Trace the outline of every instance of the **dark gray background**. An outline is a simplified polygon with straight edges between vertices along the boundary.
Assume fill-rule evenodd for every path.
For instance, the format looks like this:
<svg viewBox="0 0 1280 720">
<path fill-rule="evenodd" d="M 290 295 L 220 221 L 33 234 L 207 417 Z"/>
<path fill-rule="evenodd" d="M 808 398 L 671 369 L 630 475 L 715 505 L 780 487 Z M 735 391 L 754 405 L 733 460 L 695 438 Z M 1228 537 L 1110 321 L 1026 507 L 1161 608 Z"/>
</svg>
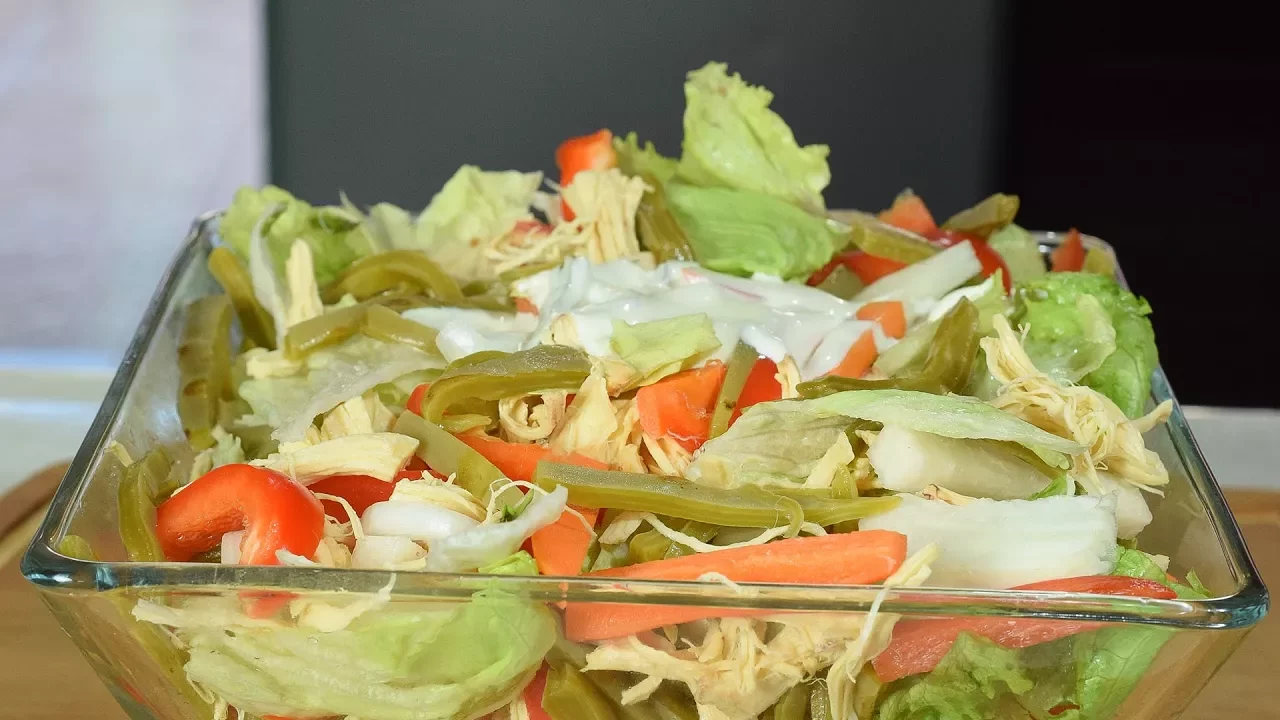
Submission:
<svg viewBox="0 0 1280 720">
<path fill-rule="evenodd" d="M 553 150 L 562 139 L 607 127 L 621 134 L 634 129 L 669 155 L 679 154 L 684 73 L 716 59 L 776 93 L 775 105 L 802 143 L 829 143 L 833 181 L 825 196 L 830 207 L 881 208 L 906 185 L 921 193 L 940 217 L 998 190 L 1022 196 L 1021 225 L 1046 231 L 1076 227 L 1115 244 L 1133 288 L 1150 300 L 1163 363 L 1184 402 L 1280 408 L 1280 384 L 1271 343 L 1277 324 L 1275 222 L 1280 146 L 1268 105 L 1280 73 L 1271 25 L 1227 1 L 1193 12 L 1151 11 L 1143 4 L 925 0 L 625 2 L 338 2 L 331 0 L 268 0 L 271 168 L 274 181 L 314 201 L 333 202 L 342 188 L 360 205 L 387 199 L 418 210 L 460 164 L 553 171 Z"/>
<path fill-rule="evenodd" d="M 954 210 L 995 189 L 999 2 L 932 3 L 705 0 L 701 2 L 480 2 L 461 3 L 277 2 L 270 6 L 272 177 L 310 200 L 332 202 L 341 187 L 359 204 L 388 200 L 420 209 L 458 166 L 467 162 L 488 169 L 554 170 L 554 148 L 562 139 L 607 127 L 620 134 L 633 129 L 668 155 L 679 155 L 685 74 L 711 60 L 725 61 L 749 81 L 775 92 L 774 108 L 786 118 L 801 143 L 829 143 L 834 179 L 826 195 L 829 206 L 882 206 L 909 184 L 940 210 Z"/>
</svg>

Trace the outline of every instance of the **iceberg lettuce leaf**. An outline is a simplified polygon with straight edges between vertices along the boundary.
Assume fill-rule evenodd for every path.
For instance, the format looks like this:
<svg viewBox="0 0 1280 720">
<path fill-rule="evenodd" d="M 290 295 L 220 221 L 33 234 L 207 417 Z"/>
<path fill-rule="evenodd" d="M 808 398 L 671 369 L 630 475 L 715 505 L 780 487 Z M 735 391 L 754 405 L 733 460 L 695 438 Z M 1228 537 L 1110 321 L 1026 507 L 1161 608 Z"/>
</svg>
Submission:
<svg viewBox="0 0 1280 720">
<path fill-rule="evenodd" d="M 747 84 L 738 73 L 729 76 L 726 64 L 713 62 L 689 74 L 685 85 L 686 107 L 683 121 L 684 133 L 678 178 L 696 185 L 735 188 L 766 194 L 814 213 L 821 213 L 825 208 L 822 192 L 832 179 L 827 160 L 829 149 L 826 145 L 799 146 L 786 122 L 769 108 L 774 95 L 765 88 Z"/>
</svg>

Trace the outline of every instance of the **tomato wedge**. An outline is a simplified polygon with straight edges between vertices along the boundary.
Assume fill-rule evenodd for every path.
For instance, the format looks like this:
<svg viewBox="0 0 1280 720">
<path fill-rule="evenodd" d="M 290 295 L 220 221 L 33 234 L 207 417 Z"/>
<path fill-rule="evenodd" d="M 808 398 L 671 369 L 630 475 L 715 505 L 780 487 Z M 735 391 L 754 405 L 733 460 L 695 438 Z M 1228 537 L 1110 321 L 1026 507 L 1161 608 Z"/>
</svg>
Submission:
<svg viewBox="0 0 1280 720">
<path fill-rule="evenodd" d="M 750 372 L 739 396 L 730 420 L 730 426 L 748 408 L 757 403 L 780 400 L 782 396 L 782 387 L 776 376 L 778 372 L 777 364 L 765 357 L 760 357 L 757 361 Z"/>
<path fill-rule="evenodd" d="M 807 281 L 808 286 L 816 286 L 828 277 L 837 265 L 843 265 L 856 275 L 865 284 L 869 284 L 889 274 L 906 267 L 906 264 L 886 258 L 870 255 L 859 250 L 848 250 L 834 256 L 824 267 L 813 273 Z"/>
<path fill-rule="evenodd" d="M 938 619 L 901 621 L 894 628 L 891 644 L 871 661 L 881 681 L 886 683 L 907 676 L 931 671 L 943 659 L 961 632 L 979 635 L 1008 648 L 1024 648 L 1105 626 L 1097 622 L 1027 619 L 1016 619 L 1004 617 L 958 617 Z M 1083 593 L 1173 600 L 1176 596 L 1174 592 L 1160 582 L 1124 576 L 1087 576 L 1039 582 L 1011 588 L 1015 590 Z"/>
<path fill-rule="evenodd" d="M 521 694 L 530 720 L 552 720 L 551 716 L 543 709 L 542 700 L 547 680 L 548 666 L 544 663 L 539 669 Z"/>
<path fill-rule="evenodd" d="M 1072 228 L 1061 245 L 1051 253 L 1052 272 L 1077 272 L 1083 270 L 1086 254 L 1081 235 L 1077 229 Z"/>
</svg>

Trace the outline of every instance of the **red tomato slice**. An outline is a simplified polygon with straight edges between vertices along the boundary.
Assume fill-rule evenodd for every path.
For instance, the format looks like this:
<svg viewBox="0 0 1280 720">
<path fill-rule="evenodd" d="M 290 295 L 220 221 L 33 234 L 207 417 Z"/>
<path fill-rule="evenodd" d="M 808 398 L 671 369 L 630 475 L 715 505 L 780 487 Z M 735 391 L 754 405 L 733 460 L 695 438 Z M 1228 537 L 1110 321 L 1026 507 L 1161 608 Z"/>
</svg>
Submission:
<svg viewBox="0 0 1280 720">
<path fill-rule="evenodd" d="M 545 663 L 536 673 L 533 678 L 525 688 L 522 694 L 530 720 L 552 720 L 550 715 L 542 708 L 542 699 L 546 684 L 547 667 Z"/>
<path fill-rule="evenodd" d="M 335 475 L 320 479 L 307 487 L 313 492 L 341 497 L 350 504 L 357 515 L 361 515 L 372 504 L 388 500 L 396 484 L 365 475 Z M 341 522 L 348 522 L 349 518 L 345 509 L 339 503 L 329 500 L 322 500 L 326 513 Z M 412 476 L 417 477 L 422 470 Z"/>
<path fill-rule="evenodd" d="M 780 400 L 782 395 L 781 385 L 776 377 L 778 370 L 776 363 L 765 357 L 761 357 L 756 362 L 749 374 L 737 401 L 734 411 L 730 419 L 730 426 L 748 408 L 757 403 Z"/>
<path fill-rule="evenodd" d="M 871 661 L 881 681 L 886 683 L 907 676 L 930 671 L 942 660 L 962 631 L 987 638 L 1007 648 L 1022 648 L 1054 640 L 1081 632 L 1101 628 L 1104 623 L 1077 621 L 1018 619 L 999 617 L 959 617 L 939 619 L 901 621 L 894 628 L 891 644 Z M 1123 576 L 1087 576 L 1053 580 L 1018 586 L 1013 590 L 1085 593 L 1163 599 L 1173 599 L 1177 595 L 1160 582 Z"/>
<path fill-rule="evenodd" d="M 411 393 L 406 403 L 407 410 L 421 416 L 421 406 L 426 393 L 429 388 L 429 383 L 422 383 L 415 387 Z"/>
<path fill-rule="evenodd" d="M 1072 228 L 1061 245 L 1051 253 L 1052 271 L 1057 272 L 1077 272 L 1083 269 L 1086 256 L 1086 252 L 1082 242 L 1081 235 L 1077 229 Z"/>
</svg>

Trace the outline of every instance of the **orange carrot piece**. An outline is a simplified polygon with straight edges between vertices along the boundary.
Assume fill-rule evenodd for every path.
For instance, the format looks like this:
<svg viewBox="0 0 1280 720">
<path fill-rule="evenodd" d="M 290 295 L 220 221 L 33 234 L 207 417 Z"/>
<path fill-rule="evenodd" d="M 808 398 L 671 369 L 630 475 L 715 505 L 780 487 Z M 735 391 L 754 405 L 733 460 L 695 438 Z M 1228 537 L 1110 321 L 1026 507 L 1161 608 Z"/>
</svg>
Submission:
<svg viewBox="0 0 1280 720">
<path fill-rule="evenodd" d="M 522 297 L 516 297 L 514 301 L 515 310 L 519 313 L 523 313 L 538 314 L 539 311 L 536 305 L 529 299 Z"/>
<path fill-rule="evenodd" d="M 531 443 L 511 443 L 482 435 L 466 433 L 454 436 L 482 455 L 509 479 L 530 481 L 538 462 L 548 460 L 605 470 L 610 468 L 607 464 L 577 453 L 555 455 L 546 447 Z"/>
<path fill-rule="evenodd" d="M 580 574 L 592 540 L 592 536 L 579 518 L 566 510 L 557 521 L 536 531 L 531 538 L 532 554 L 542 575 L 575 576 Z M 594 527 L 600 510 L 575 506 L 573 507 Z"/>
<path fill-rule="evenodd" d="M 670 437 L 686 449 L 693 452 L 708 438 L 713 407 L 726 373 L 725 364 L 714 360 L 703 367 L 678 373 L 637 390 L 636 403 L 642 429 L 653 438 Z"/>
<path fill-rule="evenodd" d="M 893 226 L 923 235 L 937 230 L 937 225 L 922 199 L 909 190 L 905 190 L 896 197 L 892 206 L 878 215 L 880 220 Z"/>
<path fill-rule="evenodd" d="M 887 336 L 901 339 L 906 333 L 907 324 L 904 304 L 900 301 L 882 301 L 868 303 L 860 308 L 855 314 L 858 319 L 879 323 Z"/>
<path fill-rule="evenodd" d="M 881 582 L 900 567 L 906 556 L 906 536 L 882 529 L 811 537 L 801 537 L 760 545 L 736 548 L 643 563 L 591 573 L 590 577 L 676 581 L 694 580 L 707 573 L 718 573 L 735 582 L 792 583 L 827 585 L 861 585 Z M 565 633 L 573 641 L 594 641 L 627 636 L 671 624 L 677 624 L 710 617 L 735 617 L 769 613 L 773 611 L 705 607 L 568 603 L 565 616 Z"/>
<path fill-rule="evenodd" d="M 867 330 L 854 342 L 841 362 L 829 374 L 851 378 L 859 378 L 869 369 L 877 356 L 877 352 L 873 331 Z"/>
<path fill-rule="evenodd" d="M 1051 253 L 1052 268 L 1053 272 L 1077 272 L 1083 269 L 1086 254 L 1081 235 L 1077 229 L 1072 228 L 1061 245 Z"/>
</svg>

